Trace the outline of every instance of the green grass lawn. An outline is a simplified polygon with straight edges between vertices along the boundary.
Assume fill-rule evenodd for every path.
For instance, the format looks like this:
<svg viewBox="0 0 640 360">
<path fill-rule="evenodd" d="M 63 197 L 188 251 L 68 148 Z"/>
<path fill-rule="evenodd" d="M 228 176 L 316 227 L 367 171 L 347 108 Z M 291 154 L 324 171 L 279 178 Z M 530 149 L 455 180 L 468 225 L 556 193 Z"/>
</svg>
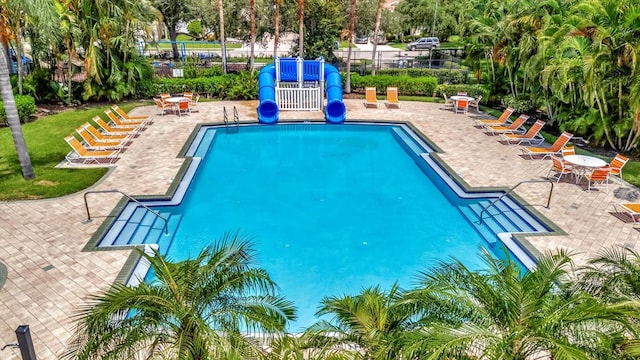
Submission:
<svg viewBox="0 0 640 360">
<path fill-rule="evenodd" d="M 75 132 L 75 129 L 96 115 L 106 118 L 102 111 L 108 107 L 103 105 L 80 110 L 72 110 L 42 118 L 34 122 L 23 124 L 23 131 L 36 175 L 35 180 L 23 180 L 9 127 L 0 128 L 0 200 L 32 199 L 51 198 L 69 194 L 84 190 L 97 182 L 107 172 L 107 168 L 73 169 L 56 169 L 56 165 L 63 161 L 70 148 L 64 140 L 65 136 Z M 640 186 L 640 161 L 629 161 L 623 169 L 624 179 L 636 186 Z M 401 101 L 441 102 L 442 99 L 416 96 L 400 96 Z M 130 103 L 119 106 L 127 111 L 144 103 Z M 543 133 L 547 142 L 551 143 L 556 140 L 556 136 Z M 496 116 L 500 116 L 500 111 L 484 108 L 484 111 Z M 577 153 L 593 155 L 581 148 L 577 148 Z M 608 163 L 612 158 L 602 157 Z"/>
<path fill-rule="evenodd" d="M 24 124 L 22 128 L 36 177 L 32 180 L 24 180 L 22 174 L 9 127 L 0 128 L 0 200 L 31 199 L 51 198 L 73 193 L 80 191 L 94 184 L 107 172 L 107 168 L 74 169 L 54 168 L 63 161 L 70 148 L 63 138 L 76 131 L 74 130 L 97 114 L 106 119 L 103 111 L 108 106 L 102 106 L 81 110 L 72 110 L 42 118 L 33 122 Z M 122 104 L 121 107 L 127 111 L 139 104 Z"/>
</svg>

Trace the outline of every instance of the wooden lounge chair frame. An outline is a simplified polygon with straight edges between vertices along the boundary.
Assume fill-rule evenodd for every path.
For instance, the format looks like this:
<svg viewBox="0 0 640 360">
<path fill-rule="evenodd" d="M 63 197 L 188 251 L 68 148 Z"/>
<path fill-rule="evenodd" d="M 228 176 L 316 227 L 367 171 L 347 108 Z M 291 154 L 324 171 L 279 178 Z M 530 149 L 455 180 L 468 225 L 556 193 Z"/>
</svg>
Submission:
<svg viewBox="0 0 640 360">
<path fill-rule="evenodd" d="M 544 142 L 544 138 L 538 134 L 544 125 L 545 125 L 545 121 L 537 120 L 525 134 L 500 134 L 501 140 L 509 144 L 514 144 L 521 145 L 525 143 L 538 145 Z"/>
<path fill-rule="evenodd" d="M 396 87 L 387 87 L 387 98 L 385 102 L 386 107 L 389 108 L 400 108 L 400 105 L 398 97 L 398 88 Z"/>
<path fill-rule="evenodd" d="M 108 163 L 113 163 L 117 158 L 119 150 L 90 150 L 86 148 L 72 135 L 65 137 L 65 141 L 72 147 L 72 151 L 64 157 L 68 163 L 77 163 L 77 160 L 81 160 L 83 164 L 91 163 L 102 164 L 101 160 L 107 160 Z"/>
<path fill-rule="evenodd" d="M 561 155 L 564 147 L 570 140 L 572 137 L 574 135 L 568 132 L 563 132 L 550 147 L 527 147 L 521 148 L 524 155 L 528 155 L 533 161 L 534 155 L 543 155 L 542 160 L 552 155 Z"/>
<path fill-rule="evenodd" d="M 376 88 L 374 87 L 365 87 L 365 99 L 364 104 L 366 109 L 370 106 L 374 106 L 378 109 L 378 101 L 376 97 Z"/>
</svg>

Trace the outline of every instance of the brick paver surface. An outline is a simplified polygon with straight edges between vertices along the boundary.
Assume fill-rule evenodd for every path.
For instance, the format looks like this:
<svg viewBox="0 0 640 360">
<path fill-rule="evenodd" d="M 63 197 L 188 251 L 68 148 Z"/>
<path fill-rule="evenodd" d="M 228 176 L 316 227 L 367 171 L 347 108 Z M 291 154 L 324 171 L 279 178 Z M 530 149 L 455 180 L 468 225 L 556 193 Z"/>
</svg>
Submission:
<svg viewBox="0 0 640 360">
<path fill-rule="evenodd" d="M 56 199 L 0 203 L 0 260 L 8 267 L 8 279 L 0 293 L 0 346 L 17 341 L 14 332 L 19 325 L 29 324 L 38 359 L 55 359 L 63 352 L 74 328 L 72 318 L 86 301 L 88 294 L 95 293 L 111 284 L 121 269 L 130 251 L 81 252 L 83 247 L 121 197 L 115 194 L 91 195 L 89 201 L 95 220 L 87 224 L 82 193 Z M 473 187 L 496 186 L 511 187 L 523 180 L 544 178 L 552 163 L 548 160 L 531 160 L 521 157 L 518 146 L 506 146 L 473 126 L 473 119 L 477 114 L 461 115 L 440 109 L 438 104 L 402 102 L 400 109 L 373 108 L 365 109 L 361 100 L 346 100 L 349 120 L 397 120 L 410 121 L 443 151 L 441 156 L 453 170 Z M 604 247 L 619 246 L 636 247 L 639 233 L 632 224 L 612 215 L 614 203 L 623 202 L 614 195 L 615 188 L 628 185 L 610 185 L 608 193 L 603 190 L 587 192 L 585 185 L 577 185 L 570 180 L 560 182 L 555 188 L 550 210 L 543 207 L 550 188 L 545 184 L 524 184 L 515 191 L 568 234 L 557 236 L 532 236 L 527 239 L 541 251 L 565 248 L 575 252 L 578 260 L 595 254 Z M 200 112 L 180 117 L 174 115 L 156 116 L 153 123 L 124 151 L 112 170 L 91 189 L 98 190 L 116 188 L 133 195 L 165 194 L 184 160 L 177 155 L 197 123 L 222 123 L 223 105 L 229 110 L 235 105 L 242 121 L 256 121 L 257 101 L 241 102 L 208 102 L 199 104 Z M 323 119 L 321 112 L 281 112 L 281 120 Z M 0 359 L 21 359 L 17 349 L 6 349 L 0 353 Z M 155 114 L 154 106 L 135 109 L 136 114 Z"/>
</svg>

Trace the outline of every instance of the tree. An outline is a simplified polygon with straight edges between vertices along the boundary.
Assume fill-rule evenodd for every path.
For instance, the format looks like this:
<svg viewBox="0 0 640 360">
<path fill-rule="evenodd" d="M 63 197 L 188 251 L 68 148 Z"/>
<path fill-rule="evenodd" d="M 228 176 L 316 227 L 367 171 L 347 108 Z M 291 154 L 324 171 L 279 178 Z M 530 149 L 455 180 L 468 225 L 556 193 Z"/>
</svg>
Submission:
<svg viewBox="0 0 640 360">
<path fill-rule="evenodd" d="M 555 359 L 588 359 L 597 354 L 603 358 L 615 358 L 615 344 L 625 333 L 635 335 L 634 326 L 627 320 L 631 317 L 638 318 L 638 312 L 630 307 L 605 303 L 583 291 L 575 291 L 568 279 L 571 260 L 565 252 L 540 256 L 536 269 L 523 274 L 518 265 L 509 258 L 505 260 L 495 259 L 484 249 L 483 259 L 488 268 L 478 272 L 470 270 L 460 262 L 444 263 L 419 275 L 420 286 L 406 295 L 405 302 L 413 306 L 419 319 L 417 329 L 408 333 L 403 340 L 405 352 L 409 358 L 436 359 L 449 357 L 460 358 L 473 355 L 483 359 L 501 359 L 524 360 L 545 354 Z"/>
<path fill-rule="evenodd" d="M 332 297 L 325 297 L 319 310 L 316 315 L 330 315 L 334 317 L 329 321 L 320 321 L 309 328 L 307 333 L 316 338 L 321 337 L 325 343 L 333 346 L 357 344 L 366 359 L 391 359 L 400 358 L 396 341 L 399 335 L 407 329 L 411 314 L 407 308 L 403 306 L 398 285 L 394 284 L 388 292 L 384 292 L 378 287 L 364 289 L 360 294 L 354 296 Z"/>
<path fill-rule="evenodd" d="M 223 71 L 226 75 L 227 71 L 227 60 L 226 45 L 225 38 L 224 15 L 224 8 L 222 0 L 217 1 L 218 6 L 219 20 L 219 38 L 221 46 L 221 51 L 222 65 Z"/>
<path fill-rule="evenodd" d="M 349 23 L 348 37 L 349 41 L 348 54 L 346 64 L 346 72 L 345 93 L 351 93 L 351 68 L 352 46 L 353 48 L 352 40 L 354 36 L 356 9 L 357 0 L 350 0 Z"/>
<path fill-rule="evenodd" d="M 279 56 L 278 55 L 278 49 L 280 33 L 280 10 L 281 6 L 284 1 L 285 0 L 275 0 L 274 3 L 274 56 L 273 54 L 274 59 Z"/>
<path fill-rule="evenodd" d="M 162 18 L 169 31 L 170 40 L 172 41 L 173 58 L 176 59 L 180 58 L 180 54 L 176 43 L 177 37 L 177 27 L 179 22 L 187 18 L 192 10 L 190 2 L 187 0 L 153 0 L 153 4 L 160 12 L 162 14 Z"/>
<path fill-rule="evenodd" d="M 9 78 L 9 60 L 6 55 L 7 51 L 0 40 L 0 90 L 8 122 L 11 132 L 18 157 L 21 166 L 23 177 L 28 180 L 35 178 L 35 176 L 26 144 L 22 131 L 21 125 L 12 89 Z"/>
<path fill-rule="evenodd" d="M 249 0 L 250 25 L 250 49 L 249 66 L 249 70 L 252 71 L 254 70 L 254 52 L 256 37 L 256 21 L 255 0 Z"/>
<path fill-rule="evenodd" d="M 382 10 L 385 0 L 378 0 L 378 4 L 377 8 L 375 26 L 373 37 L 372 63 L 372 75 L 375 75 L 375 71 L 376 67 L 375 60 L 377 49 L 377 45 L 380 28 Z"/>
<path fill-rule="evenodd" d="M 193 259 L 175 263 L 168 260 L 156 251 L 149 255 L 139 250 L 142 257 L 149 262 L 154 279 L 133 287 L 115 283 L 103 293 L 92 296 L 89 304 L 80 312 L 78 326 L 70 350 L 65 356 L 69 358 L 85 359 L 94 358 L 129 359 L 141 354 L 146 358 L 162 355 L 171 358 L 204 360 L 222 358 L 235 358 L 243 353 L 255 356 L 258 352 L 240 331 L 283 332 L 287 321 L 295 319 L 295 309 L 291 303 L 276 295 L 276 285 L 265 271 L 254 266 L 254 251 L 249 241 L 225 235 L 222 239 L 204 250 Z"/>
<path fill-rule="evenodd" d="M 304 59 L 304 5 L 305 1 L 303 0 L 298 0 L 298 19 L 299 23 L 298 36 L 299 36 L 298 41 L 298 51 L 299 57 Z"/>
</svg>

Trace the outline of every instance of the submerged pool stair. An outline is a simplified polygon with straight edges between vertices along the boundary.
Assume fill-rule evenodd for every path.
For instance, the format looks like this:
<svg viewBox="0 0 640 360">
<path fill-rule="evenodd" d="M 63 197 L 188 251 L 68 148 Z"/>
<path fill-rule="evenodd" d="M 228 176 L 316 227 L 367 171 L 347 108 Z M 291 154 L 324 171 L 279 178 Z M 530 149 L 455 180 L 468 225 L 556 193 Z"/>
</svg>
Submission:
<svg viewBox="0 0 640 360">
<path fill-rule="evenodd" d="M 100 247 L 117 246 L 124 246 L 148 244 L 158 244 L 161 249 L 167 249 L 181 221 L 182 215 L 160 211 L 160 215 L 167 220 L 167 224 L 168 236 L 165 232 L 163 219 L 144 208 L 133 204 L 128 204 L 118 219 L 113 224 L 99 245 Z"/>
</svg>

